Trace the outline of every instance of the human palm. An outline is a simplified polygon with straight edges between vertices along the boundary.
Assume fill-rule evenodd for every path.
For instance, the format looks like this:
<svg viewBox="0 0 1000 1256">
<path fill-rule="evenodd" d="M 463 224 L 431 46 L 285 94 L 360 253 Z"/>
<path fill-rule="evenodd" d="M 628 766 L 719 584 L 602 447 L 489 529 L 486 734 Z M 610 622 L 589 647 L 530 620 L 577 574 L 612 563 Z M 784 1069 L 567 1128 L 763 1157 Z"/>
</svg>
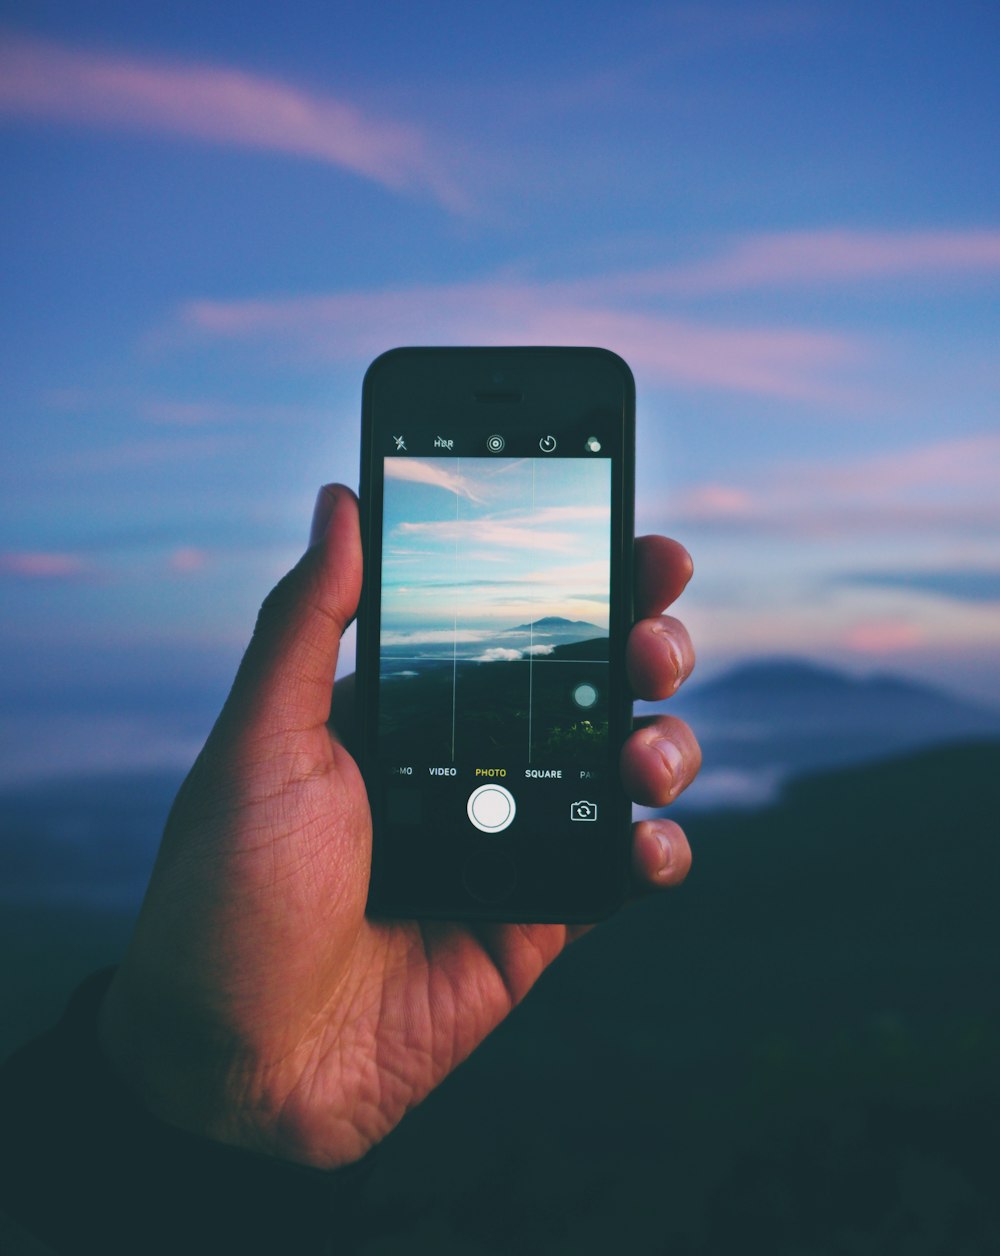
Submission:
<svg viewBox="0 0 1000 1256">
<path fill-rule="evenodd" d="M 499 1023 L 582 927 L 551 924 L 474 924 L 373 920 L 365 916 L 372 830 L 367 795 L 358 766 L 327 721 L 339 640 L 357 605 L 362 570 L 355 503 L 348 491 L 326 489 L 319 499 L 312 547 L 266 602 L 224 711 L 174 804 L 132 943 L 106 999 L 101 1026 L 105 1050 L 154 1114 L 222 1141 L 325 1168 L 355 1160 L 391 1129 Z M 676 689 L 694 660 L 681 625 L 658 612 L 677 595 L 691 570 L 681 548 L 652 537 L 637 549 L 637 604 L 644 615 L 629 641 L 629 671 L 638 694 L 654 698 Z M 698 770 L 697 744 L 681 721 L 664 719 L 633 735 L 622 752 L 622 776 L 636 800 L 658 805 L 674 797 Z M 682 832 L 669 821 L 638 824 L 632 854 L 639 880 L 670 885 L 684 878 L 690 857 Z M 344 719 L 341 701 L 334 701 L 334 722 Z"/>
</svg>

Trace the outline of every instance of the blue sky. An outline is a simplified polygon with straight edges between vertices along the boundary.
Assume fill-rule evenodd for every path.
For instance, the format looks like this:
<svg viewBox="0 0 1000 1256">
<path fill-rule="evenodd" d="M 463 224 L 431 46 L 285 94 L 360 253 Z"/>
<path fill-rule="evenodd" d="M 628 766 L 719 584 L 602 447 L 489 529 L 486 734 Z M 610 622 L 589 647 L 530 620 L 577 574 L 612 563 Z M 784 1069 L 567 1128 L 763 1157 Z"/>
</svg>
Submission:
<svg viewBox="0 0 1000 1256">
<path fill-rule="evenodd" d="M 400 343 L 598 343 L 620 352 L 634 368 L 639 392 L 638 527 L 675 533 L 695 554 L 698 577 L 680 605 L 699 642 L 704 676 L 742 657 L 786 652 L 863 671 L 885 667 L 1000 702 L 1000 443 L 997 336 L 1000 271 L 998 12 L 994 3 L 445 4 L 127 5 L 4 5 L 0 21 L 2 491 L 0 749 L 7 780 L 71 769 L 184 759 L 196 745 L 248 636 L 259 601 L 301 548 L 316 485 L 331 477 L 357 483 L 359 384 L 368 359 Z"/>
</svg>

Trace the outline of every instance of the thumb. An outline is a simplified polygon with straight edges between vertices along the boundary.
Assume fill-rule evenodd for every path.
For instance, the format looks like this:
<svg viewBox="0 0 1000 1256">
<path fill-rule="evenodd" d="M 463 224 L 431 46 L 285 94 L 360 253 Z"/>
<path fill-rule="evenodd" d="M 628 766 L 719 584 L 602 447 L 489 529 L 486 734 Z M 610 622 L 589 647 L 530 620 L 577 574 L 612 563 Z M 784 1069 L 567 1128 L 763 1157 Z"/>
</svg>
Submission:
<svg viewBox="0 0 1000 1256">
<path fill-rule="evenodd" d="M 313 519 L 311 545 L 297 564 L 266 597 L 226 705 L 244 727 L 258 733 L 306 730 L 324 725 L 328 718 L 341 636 L 357 610 L 362 578 L 362 558 L 357 501 L 351 490 L 341 485 L 326 485 L 319 491 Z"/>
</svg>

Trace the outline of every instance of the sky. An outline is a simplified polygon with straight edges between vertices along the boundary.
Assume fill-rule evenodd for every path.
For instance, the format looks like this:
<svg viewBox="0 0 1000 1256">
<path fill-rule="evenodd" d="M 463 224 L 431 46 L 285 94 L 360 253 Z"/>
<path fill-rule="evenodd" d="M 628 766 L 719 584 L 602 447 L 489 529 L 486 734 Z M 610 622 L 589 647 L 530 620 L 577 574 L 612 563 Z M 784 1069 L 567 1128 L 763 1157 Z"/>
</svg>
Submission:
<svg viewBox="0 0 1000 1256">
<path fill-rule="evenodd" d="M 206 733 L 268 589 L 303 549 L 315 488 L 331 478 L 357 485 L 360 382 L 370 358 L 399 343 L 598 343 L 625 356 L 638 381 L 638 530 L 675 534 L 694 554 L 697 576 L 678 607 L 695 636 L 703 678 L 743 659 L 782 653 L 862 672 L 888 669 L 1000 705 L 1000 423 L 998 419 L 1000 12 L 994 3 L 803 2 L 408 4 L 65 4 L 0 4 L 0 393 L 4 450 L 0 465 L 0 783 L 66 772 L 186 762 Z"/>
<path fill-rule="evenodd" d="M 530 641 L 512 641 L 510 631 L 552 616 L 589 626 L 581 640 L 607 633 L 609 620 L 611 460 L 604 455 L 590 459 L 559 457 L 531 458 L 486 457 L 421 459 L 406 457 L 385 457 L 384 527 L 381 613 L 382 643 L 396 658 L 405 647 L 417 656 L 430 648 L 482 660 L 522 658 L 522 644 L 528 653 L 551 652 L 553 646 L 529 630 Z"/>
</svg>

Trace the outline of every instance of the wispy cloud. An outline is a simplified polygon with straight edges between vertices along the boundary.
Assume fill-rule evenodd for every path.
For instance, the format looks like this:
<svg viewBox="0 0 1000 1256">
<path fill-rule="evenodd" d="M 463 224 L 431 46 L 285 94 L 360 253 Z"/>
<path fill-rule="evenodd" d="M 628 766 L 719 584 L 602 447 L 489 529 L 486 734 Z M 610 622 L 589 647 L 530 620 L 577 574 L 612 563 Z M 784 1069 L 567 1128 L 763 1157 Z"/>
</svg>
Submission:
<svg viewBox="0 0 1000 1256">
<path fill-rule="evenodd" d="M 754 290 L 801 287 L 822 291 L 851 284 L 863 292 L 875 281 L 904 278 L 916 283 L 986 281 L 1000 277 L 1000 230 L 885 232 L 831 229 L 753 235 L 737 241 L 704 260 L 558 281 L 534 281 L 503 276 L 466 282 L 234 301 L 194 300 L 180 308 L 178 319 L 183 335 L 264 346 L 281 356 L 322 361 L 367 359 L 393 343 L 458 344 L 605 344 L 621 352 L 646 380 L 699 389 L 716 389 L 791 400 L 823 403 L 856 401 L 861 389 L 850 380 L 855 369 L 871 362 L 873 351 L 859 335 L 819 328 L 759 322 L 748 325 L 715 321 L 681 312 L 684 301 Z"/>
<path fill-rule="evenodd" d="M 0 554 L 0 575 L 27 581 L 75 581 L 94 577 L 96 573 L 93 564 L 85 558 L 71 553 L 52 551 L 7 551 Z"/>
<path fill-rule="evenodd" d="M 135 566 L 123 561 L 123 547 L 94 546 L 89 552 L 24 550 L 0 552 L 0 578 L 33 583 L 54 583 L 105 582 L 135 578 L 140 572 Z M 166 572 L 173 576 L 186 577 L 197 575 L 210 567 L 217 555 L 203 547 L 185 545 L 177 546 L 164 553 L 156 544 L 143 547 L 148 551 L 141 567 L 141 576 L 153 572 Z"/>
<path fill-rule="evenodd" d="M 222 455 L 232 456 L 249 447 L 251 443 L 248 437 L 239 432 L 223 436 L 206 434 L 169 436 L 125 441 L 105 448 L 93 448 L 57 454 L 52 460 L 51 469 L 63 474 L 94 474 L 119 472 L 174 462 L 202 461 Z"/>
<path fill-rule="evenodd" d="M 994 489 L 1000 481 L 1000 434 L 984 433 L 925 444 L 874 456 L 851 463 L 834 464 L 815 471 L 823 486 L 831 491 L 863 492 L 874 497 L 909 490 L 930 490 L 937 494 L 946 489 L 960 490 L 964 494 L 982 490 L 995 499 Z"/>
<path fill-rule="evenodd" d="M 610 507 L 601 505 L 587 506 L 557 506 L 540 508 L 534 512 L 533 519 L 538 524 L 558 523 L 562 524 L 587 522 L 592 523 L 599 523 L 610 519 Z"/>
<path fill-rule="evenodd" d="M 845 574 L 840 581 L 846 585 L 857 585 L 880 589 L 896 589 L 938 595 L 955 601 L 978 603 L 1000 602 L 1000 568 L 956 567 L 944 570 L 938 568 L 860 571 Z"/>
<path fill-rule="evenodd" d="M 406 522 L 399 524 L 393 535 L 426 538 L 440 545 L 461 540 L 465 546 L 482 546 L 487 549 L 502 550 L 519 550 L 573 553 L 579 544 L 574 534 L 551 529 L 542 530 L 530 519 L 522 523 L 487 519 L 450 521 Z"/>
<path fill-rule="evenodd" d="M 814 35 L 830 25 L 830 12 L 826 7 L 797 0 L 793 3 L 770 0 L 764 3 L 719 4 L 705 5 L 691 1 L 687 3 L 674 4 L 656 12 L 661 25 L 680 46 L 681 53 L 700 53 L 734 45 L 744 49 L 748 42 L 783 42 L 788 39 Z"/>
<path fill-rule="evenodd" d="M 38 399 L 47 409 L 63 414 L 88 417 L 115 414 L 127 415 L 154 426 L 184 428 L 280 425 L 291 426 L 330 421 L 330 406 L 309 403 L 230 400 L 214 397 L 171 397 L 167 395 L 145 395 L 129 389 L 98 390 L 75 387 L 43 389 Z"/>
<path fill-rule="evenodd" d="M 148 398 L 137 402 L 137 412 L 143 420 L 156 425 L 168 427 L 232 426 L 254 424 L 295 425 L 329 419 L 329 410 L 319 406 L 298 405 L 290 403 L 252 403 L 211 400 L 175 400 L 167 398 Z"/>
<path fill-rule="evenodd" d="M 602 344 L 615 348 L 649 379 L 665 382 L 795 399 L 828 400 L 843 394 L 843 386 L 832 383 L 833 373 L 865 356 L 861 343 L 843 334 L 790 327 L 715 326 L 666 313 L 619 307 L 624 295 L 619 277 L 577 284 L 512 282 L 496 280 L 268 300 L 191 302 L 180 310 L 181 327 L 201 336 L 275 346 L 289 355 L 328 361 L 370 358 L 392 343 L 455 344 Z"/>
<path fill-rule="evenodd" d="M 832 229 L 760 234 L 739 240 L 716 256 L 692 264 L 649 269 L 621 275 L 614 281 L 620 292 L 636 295 L 706 296 L 758 289 L 826 286 L 889 278 L 924 279 L 938 277 L 957 279 L 1000 275 L 1000 230 L 930 231 L 891 232 Z"/>
<path fill-rule="evenodd" d="M 726 531 L 777 533 L 828 537 L 903 532 L 944 527 L 967 531 L 1000 530 L 1000 502 L 995 489 L 1000 480 L 1000 436 L 991 433 L 930 443 L 894 452 L 833 463 L 784 462 L 741 483 L 712 482 L 693 486 L 677 495 L 671 505 L 671 517 L 688 526 L 705 526 Z"/>
<path fill-rule="evenodd" d="M 446 466 L 418 459 L 400 458 L 390 458 L 385 461 L 385 478 L 418 483 L 443 489 L 455 495 L 480 504 L 485 500 L 475 483 L 470 477 L 457 474 Z"/>
<path fill-rule="evenodd" d="M 489 634 L 484 630 L 462 629 L 401 631 L 395 630 L 383 630 L 380 638 L 382 646 L 433 645 L 458 643 L 461 644 L 477 644 L 485 640 Z"/>
<path fill-rule="evenodd" d="M 390 344 L 605 344 L 623 354 L 646 381 L 818 403 L 839 403 L 843 411 L 864 394 L 856 372 L 871 367 L 877 351 L 860 334 L 768 322 L 743 324 L 684 313 L 684 301 L 757 289 L 811 288 L 820 291 L 846 284 L 866 293 L 876 280 L 905 279 L 922 284 L 1000 279 L 1000 230 L 883 232 L 834 229 L 748 236 L 703 261 L 562 280 L 511 279 L 509 275 L 451 284 L 419 284 L 399 288 L 242 300 L 191 300 L 177 311 L 180 338 L 210 339 L 253 345 L 279 357 L 316 361 L 369 359 Z"/>
<path fill-rule="evenodd" d="M 282 153 L 339 167 L 370 179 L 394 191 L 427 193 L 453 211 L 469 208 L 460 186 L 448 175 L 425 134 L 415 126 L 371 117 L 341 98 L 227 66 L 170 61 L 118 54 L 97 53 L 43 40 L 8 35 L 0 38 L 0 112 L 15 116 L 48 118 L 75 125 L 176 135 L 205 142 Z"/>
</svg>

